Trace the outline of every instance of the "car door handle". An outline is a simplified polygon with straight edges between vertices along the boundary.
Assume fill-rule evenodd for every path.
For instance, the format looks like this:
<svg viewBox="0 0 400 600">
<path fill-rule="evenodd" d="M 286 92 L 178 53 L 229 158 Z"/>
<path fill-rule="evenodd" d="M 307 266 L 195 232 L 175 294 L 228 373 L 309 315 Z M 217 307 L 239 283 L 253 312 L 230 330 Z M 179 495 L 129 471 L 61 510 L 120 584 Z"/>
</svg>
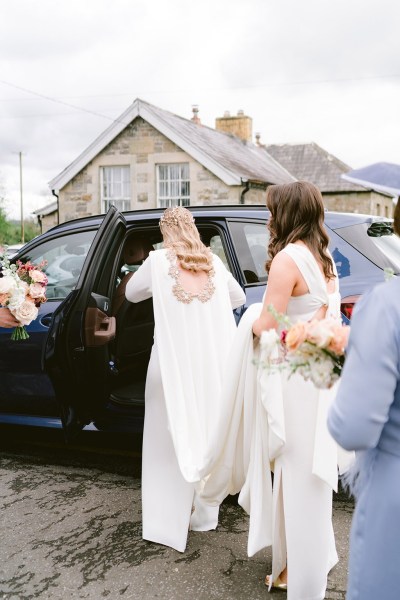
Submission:
<svg viewBox="0 0 400 600">
<path fill-rule="evenodd" d="M 40 322 L 43 326 L 48 327 L 50 326 L 52 319 L 52 314 L 46 314 L 48 315 L 44 315 L 40 320 Z"/>
<path fill-rule="evenodd" d="M 89 307 L 86 312 L 84 330 L 85 328 L 85 338 L 87 346 L 101 346 L 107 344 L 115 337 L 116 329 L 116 321 L 115 317 L 109 316 L 97 308 Z"/>
</svg>

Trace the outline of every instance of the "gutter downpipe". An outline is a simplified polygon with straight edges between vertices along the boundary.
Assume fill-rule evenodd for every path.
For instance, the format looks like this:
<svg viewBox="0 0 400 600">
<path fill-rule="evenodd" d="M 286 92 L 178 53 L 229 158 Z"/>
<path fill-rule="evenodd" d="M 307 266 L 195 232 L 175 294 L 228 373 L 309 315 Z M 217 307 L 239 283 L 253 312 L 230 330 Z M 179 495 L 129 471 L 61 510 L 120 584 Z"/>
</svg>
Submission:
<svg viewBox="0 0 400 600">
<path fill-rule="evenodd" d="M 244 205 L 245 203 L 245 197 L 244 199 L 245 194 L 249 191 L 250 187 L 250 183 L 249 180 L 241 178 L 241 184 L 244 185 L 244 188 L 241 193 L 240 197 L 239 204 Z"/>
<path fill-rule="evenodd" d="M 59 223 L 59 195 L 54 191 L 56 190 L 52 189 L 52 195 L 56 197 L 57 205 L 57 226 Z"/>
</svg>

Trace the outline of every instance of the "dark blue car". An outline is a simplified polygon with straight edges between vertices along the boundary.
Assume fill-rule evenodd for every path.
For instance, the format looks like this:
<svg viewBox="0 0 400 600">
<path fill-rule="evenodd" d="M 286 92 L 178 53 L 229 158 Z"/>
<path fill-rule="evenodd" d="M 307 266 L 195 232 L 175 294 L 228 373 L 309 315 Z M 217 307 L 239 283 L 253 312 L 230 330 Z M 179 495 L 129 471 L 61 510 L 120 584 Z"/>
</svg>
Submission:
<svg viewBox="0 0 400 600">
<path fill-rule="evenodd" d="M 109 430 L 140 430 L 143 424 L 144 406 L 144 382 L 153 339 L 154 322 L 151 299 L 133 306 L 124 299 L 124 289 L 127 281 L 151 250 L 160 246 L 161 236 L 158 224 L 162 210 L 147 210 L 120 214 L 113 206 L 107 214 L 63 223 L 28 243 L 12 260 L 39 262 L 47 260 L 48 301 L 41 306 L 38 318 L 28 327 L 29 340 L 12 342 L 9 329 L 0 329 L 0 423 L 59 427 L 63 424 L 67 437 L 86 426 Z M 326 213 L 326 226 L 330 239 L 330 247 L 339 272 L 343 315 L 349 318 L 354 304 L 362 293 L 384 279 L 384 269 L 392 269 L 397 276 L 400 272 L 400 240 L 393 234 L 391 223 L 378 218 L 352 214 Z M 261 207 L 208 207 L 191 208 L 204 241 L 225 263 L 246 291 L 246 305 L 261 301 L 267 280 L 264 266 L 266 259 L 268 211 Z"/>
</svg>

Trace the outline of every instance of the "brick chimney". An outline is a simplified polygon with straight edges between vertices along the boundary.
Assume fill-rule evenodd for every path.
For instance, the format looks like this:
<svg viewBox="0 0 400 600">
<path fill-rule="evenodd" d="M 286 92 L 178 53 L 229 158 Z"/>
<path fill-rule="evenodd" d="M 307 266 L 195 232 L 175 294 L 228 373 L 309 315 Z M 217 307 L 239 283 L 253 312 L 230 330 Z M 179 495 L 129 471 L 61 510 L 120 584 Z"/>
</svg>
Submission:
<svg viewBox="0 0 400 600">
<path fill-rule="evenodd" d="M 216 130 L 222 131 L 236 136 L 244 141 L 252 141 L 252 118 L 245 115 L 243 110 L 239 110 L 236 116 L 231 116 L 229 111 L 225 111 L 224 116 L 216 119 L 215 126 Z"/>
<path fill-rule="evenodd" d="M 201 121 L 198 115 L 199 111 L 199 107 L 197 105 L 193 105 L 192 108 L 193 115 L 191 119 L 191 121 L 197 124 L 201 124 Z"/>
</svg>

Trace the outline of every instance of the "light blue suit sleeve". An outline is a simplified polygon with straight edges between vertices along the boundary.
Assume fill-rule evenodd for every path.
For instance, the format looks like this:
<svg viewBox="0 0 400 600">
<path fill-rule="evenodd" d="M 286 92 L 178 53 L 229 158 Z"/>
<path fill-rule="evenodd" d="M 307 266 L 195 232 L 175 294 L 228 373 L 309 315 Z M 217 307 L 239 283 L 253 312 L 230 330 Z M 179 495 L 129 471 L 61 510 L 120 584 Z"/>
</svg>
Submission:
<svg viewBox="0 0 400 600">
<path fill-rule="evenodd" d="M 399 367 L 399 343 L 400 320 L 399 295 L 400 289 L 399 282 L 381 284 L 359 302 L 352 319 L 348 352 L 337 396 L 330 410 L 328 421 L 328 427 L 335 440 L 346 450 L 363 450 L 377 446 L 384 426 L 388 419 L 390 410 L 400 378 Z"/>
</svg>

